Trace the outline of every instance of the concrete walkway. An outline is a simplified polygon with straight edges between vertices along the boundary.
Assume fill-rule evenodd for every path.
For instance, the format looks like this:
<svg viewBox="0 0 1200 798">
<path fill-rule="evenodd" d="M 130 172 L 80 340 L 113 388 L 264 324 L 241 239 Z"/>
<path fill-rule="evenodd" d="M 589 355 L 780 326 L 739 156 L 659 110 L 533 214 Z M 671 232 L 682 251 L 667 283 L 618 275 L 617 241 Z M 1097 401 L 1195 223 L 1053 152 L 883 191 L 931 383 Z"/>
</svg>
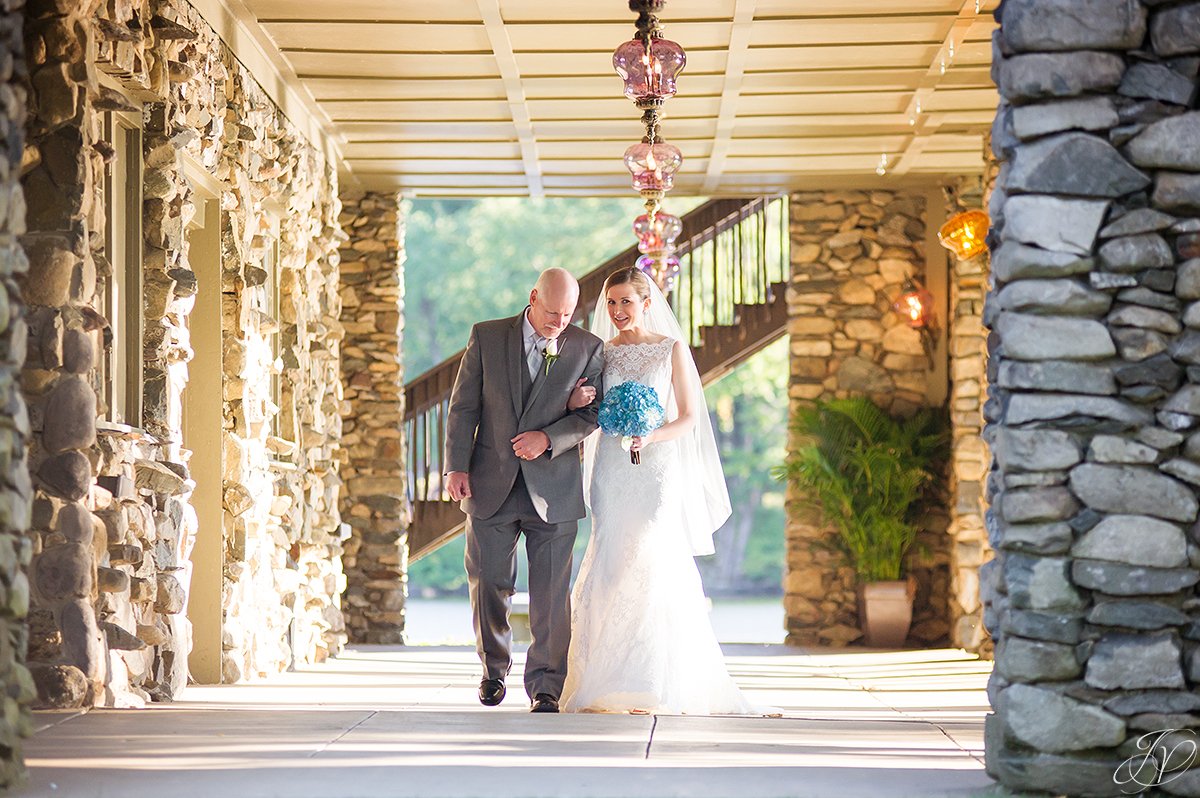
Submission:
<svg viewBox="0 0 1200 798">
<path fill-rule="evenodd" d="M 982 771 L 982 724 L 988 708 L 984 689 L 990 665 L 955 650 L 865 653 L 804 652 L 777 646 L 726 646 L 729 668 L 754 702 L 783 709 L 782 718 L 529 714 L 518 671 L 510 677 L 510 696 L 498 709 L 481 708 L 474 695 L 479 669 L 472 650 L 458 647 L 363 647 L 351 649 L 335 661 L 250 685 L 188 688 L 181 701 L 144 710 L 97 710 L 87 713 L 37 713 L 38 734 L 26 745 L 31 784 L 14 795 L 80 798 L 337 798 L 605 796 L 660 798 L 715 796 L 869 798 L 1002 795 Z"/>
</svg>

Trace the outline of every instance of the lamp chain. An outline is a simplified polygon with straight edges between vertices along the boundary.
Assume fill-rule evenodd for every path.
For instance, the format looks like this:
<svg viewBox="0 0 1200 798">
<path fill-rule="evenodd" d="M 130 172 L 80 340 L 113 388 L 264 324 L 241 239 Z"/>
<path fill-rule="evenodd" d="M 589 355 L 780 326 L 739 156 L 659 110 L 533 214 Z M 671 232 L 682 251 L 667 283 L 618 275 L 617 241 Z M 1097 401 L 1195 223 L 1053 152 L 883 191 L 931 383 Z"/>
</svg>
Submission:
<svg viewBox="0 0 1200 798">
<path fill-rule="evenodd" d="M 630 0 L 629 5 L 630 10 L 639 14 L 636 23 L 637 33 L 635 38 L 641 41 L 649 52 L 651 39 L 660 38 L 662 34 L 657 13 L 662 10 L 665 5 L 665 0 Z"/>
<path fill-rule="evenodd" d="M 658 108 L 648 108 L 643 112 L 642 122 L 646 129 L 646 142 L 653 144 L 659 141 L 659 130 L 660 114 Z"/>
</svg>

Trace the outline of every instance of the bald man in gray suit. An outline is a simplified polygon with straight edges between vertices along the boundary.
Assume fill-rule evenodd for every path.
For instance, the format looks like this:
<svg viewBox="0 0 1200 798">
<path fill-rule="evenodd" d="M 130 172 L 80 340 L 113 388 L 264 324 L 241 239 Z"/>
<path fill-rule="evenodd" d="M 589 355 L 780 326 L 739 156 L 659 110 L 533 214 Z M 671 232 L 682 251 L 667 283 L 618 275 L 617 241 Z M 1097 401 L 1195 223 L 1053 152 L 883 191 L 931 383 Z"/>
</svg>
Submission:
<svg viewBox="0 0 1200 798">
<path fill-rule="evenodd" d="M 585 510 L 578 445 L 596 428 L 603 366 L 603 341 L 571 323 L 579 296 L 578 284 L 567 271 L 555 268 L 543 271 L 529 297 L 529 306 L 516 317 L 479 323 L 472 330 L 450 400 L 446 431 L 447 490 L 467 514 L 466 563 L 478 652 L 485 672 L 479 690 L 481 704 L 497 706 L 506 695 L 505 679 L 512 665 L 509 614 L 517 576 L 516 542 L 523 532 L 529 564 L 530 622 L 533 639 L 527 657 L 524 679 L 533 712 L 556 712 L 565 677 L 570 636 L 570 582 L 573 544 Z M 566 403 L 573 389 L 584 381 L 597 389 L 597 400 L 585 408 L 568 412 Z"/>
</svg>

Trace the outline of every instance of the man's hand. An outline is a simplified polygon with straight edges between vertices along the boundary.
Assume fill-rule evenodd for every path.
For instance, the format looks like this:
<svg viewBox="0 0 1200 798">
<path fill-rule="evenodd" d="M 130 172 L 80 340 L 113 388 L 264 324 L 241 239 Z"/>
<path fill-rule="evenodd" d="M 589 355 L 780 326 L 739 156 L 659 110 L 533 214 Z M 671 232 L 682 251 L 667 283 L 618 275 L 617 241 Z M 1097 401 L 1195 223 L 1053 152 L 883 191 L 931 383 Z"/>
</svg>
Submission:
<svg viewBox="0 0 1200 798">
<path fill-rule="evenodd" d="M 514 454 L 521 460 L 532 460 L 542 455 L 550 447 L 550 440 L 547 434 L 539 430 L 521 433 L 512 439 Z"/>
<path fill-rule="evenodd" d="M 454 471 L 447 474 L 446 487 L 451 497 L 455 501 L 460 501 L 465 498 L 471 498 L 472 494 L 470 484 L 468 472 Z"/>
</svg>

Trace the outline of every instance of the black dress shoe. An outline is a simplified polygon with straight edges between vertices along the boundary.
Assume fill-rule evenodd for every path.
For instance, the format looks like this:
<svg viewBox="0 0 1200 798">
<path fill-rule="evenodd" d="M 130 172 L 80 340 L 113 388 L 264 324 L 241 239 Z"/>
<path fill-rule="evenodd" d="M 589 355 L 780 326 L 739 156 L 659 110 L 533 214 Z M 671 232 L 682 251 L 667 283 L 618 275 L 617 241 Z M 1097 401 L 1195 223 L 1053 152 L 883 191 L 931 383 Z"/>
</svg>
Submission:
<svg viewBox="0 0 1200 798">
<path fill-rule="evenodd" d="M 557 698 L 549 694 L 539 693 L 534 698 L 530 711 L 536 713 L 559 713 L 559 703 Z"/>
<path fill-rule="evenodd" d="M 478 694 L 481 704 L 488 706 L 495 706 L 500 704 L 504 699 L 506 695 L 506 687 L 503 681 L 498 679 L 483 679 L 480 683 Z"/>
</svg>

